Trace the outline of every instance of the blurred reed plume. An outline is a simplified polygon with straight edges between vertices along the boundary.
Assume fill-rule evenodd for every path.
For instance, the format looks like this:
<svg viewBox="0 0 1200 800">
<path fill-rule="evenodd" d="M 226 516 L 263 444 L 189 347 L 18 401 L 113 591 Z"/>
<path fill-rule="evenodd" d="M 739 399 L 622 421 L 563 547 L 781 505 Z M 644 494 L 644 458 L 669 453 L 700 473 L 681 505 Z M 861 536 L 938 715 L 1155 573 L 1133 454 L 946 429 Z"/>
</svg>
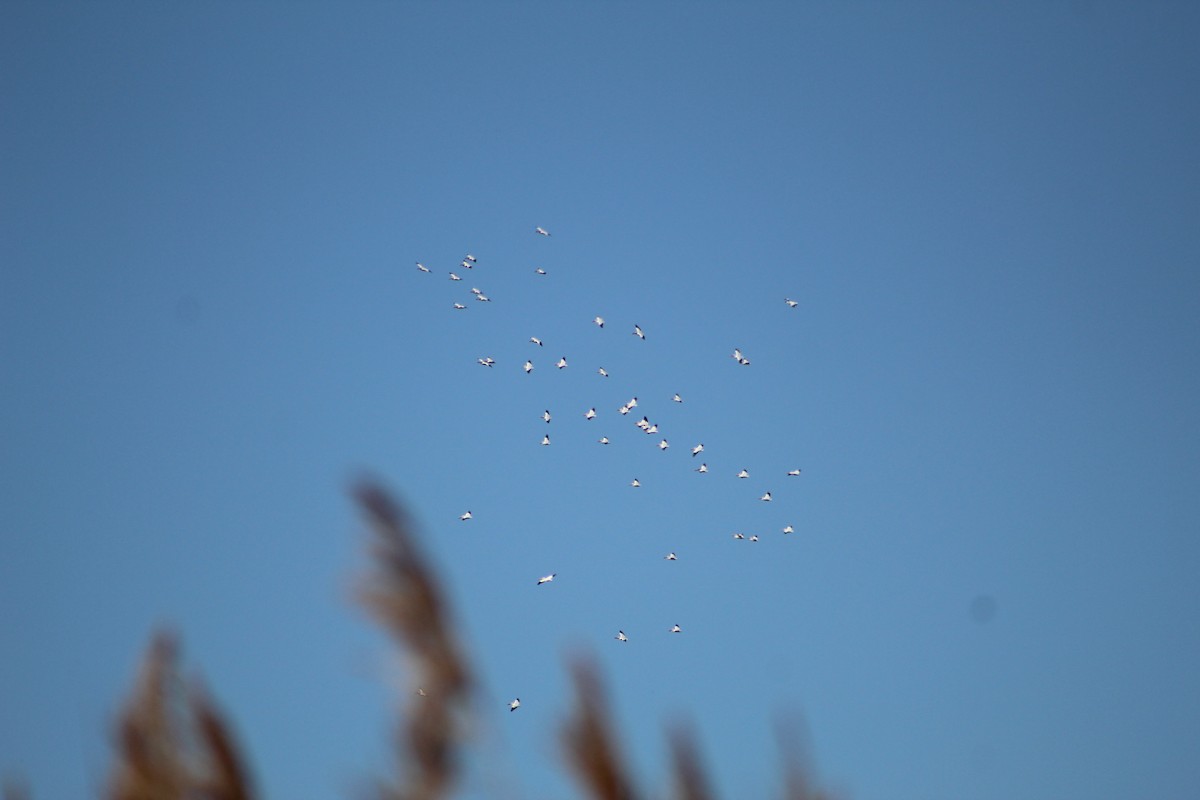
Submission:
<svg viewBox="0 0 1200 800">
<path fill-rule="evenodd" d="M 178 672 L 178 649 L 172 637 L 162 632 L 155 635 L 141 666 L 141 671 L 118 726 L 116 761 L 110 778 L 107 796 L 113 800 L 167 800 L 173 798 L 187 798 L 191 800 L 249 800 L 253 795 L 238 750 L 224 721 L 196 680 L 187 687 Z"/>
<path fill-rule="evenodd" d="M 450 796 L 458 781 L 470 723 L 469 704 L 476 686 L 438 580 L 420 553 L 415 539 L 415 526 L 404 507 L 379 485 L 362 481 L 351 492 L 372 528 L 372 570 L 360 585 L 359 601 L 405 650 L 415 689 L 410 707 L 401 711 L 397 735 L 398 779 L 378 787 L 378 796 L 387 800 L 436 800 Z M 171 635 L 155 634 L 117 728 L 115 761 L 106 793 L 109 800 L 251 800 L 254 796 L 243 759 L 223 719 L 197 680 L 183 681 L 178 670 L 178 648 Z M 585 794 L 597 800 L 635 800 L 642 796 L 616 744 L 621 739 L 609 717 L 609 707 L 597 669 L 589 659 L 576 659 L 569 664 L 575 688 L 575 707 L 560 729 L 561 750 Z M 714 800 L 692 733 L 687 727 L 677 726 L 669 734 L 675 797 L 681 800 Z M 781 726 L 776 730 L 785 762 L 781 796 L 786 800 L 831 800 L 829 795 L 810 787 L 795 731 Z M 5 800 L 26 797 L 22 786 L 9 783 L 4 790 Z"/>
</svg>

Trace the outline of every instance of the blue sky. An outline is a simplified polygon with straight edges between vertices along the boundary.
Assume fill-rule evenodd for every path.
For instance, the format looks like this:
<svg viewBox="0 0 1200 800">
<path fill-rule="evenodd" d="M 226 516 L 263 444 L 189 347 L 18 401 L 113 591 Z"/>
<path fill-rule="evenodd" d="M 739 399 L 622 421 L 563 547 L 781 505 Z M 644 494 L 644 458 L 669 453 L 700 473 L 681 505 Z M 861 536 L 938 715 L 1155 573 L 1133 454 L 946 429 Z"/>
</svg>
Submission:
<svg viewBox="0 0 1200 800">
<path fill-rule="evenodd" d="M 553 736 L 570 706 L 564 657 L 585 650 L 601 662 L 628 756 L 647 787 L 666 793 L 663 725 L 688 718 L 725 797 L 762 797 L 779 781 L 772 720 L 783 710 L 803 717 L 819 778 L 853 798 L 1191 798 L 1200 794 L 1199 460 L 1200 244 L 1200 13 L 1186 3 L 816 3 L 64 4 L 12 2 L 0 9 L 0 488 L 0 772 L 24 775 L 39 797 L 95 796 L 107 773 L 110 726 L 153 628 L 168 623 L 233 719 L 266 797 L 350 797 L 391 768 L 387 745 L 403 664 L 351 601 L 366 535 L 345 490 L 358 474 L 376 475 L 412 503 L 484 680 L 465 796 L 551 798 L 572 794 Z M 664 453 L 615 409 L 633 395 L 672 446 Z M 711 472 L 692 472 L 697 441 Z"/>
</svg>

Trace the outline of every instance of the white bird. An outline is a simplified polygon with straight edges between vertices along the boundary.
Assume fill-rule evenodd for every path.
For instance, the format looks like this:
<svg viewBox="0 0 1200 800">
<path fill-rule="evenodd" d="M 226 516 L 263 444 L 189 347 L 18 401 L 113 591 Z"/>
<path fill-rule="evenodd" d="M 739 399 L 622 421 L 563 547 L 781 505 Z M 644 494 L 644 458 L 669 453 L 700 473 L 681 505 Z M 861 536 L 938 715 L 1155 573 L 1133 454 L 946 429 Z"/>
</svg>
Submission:
<svg viewBox="0 0 1200 800">
<path fill-rule="evenodd" d="M 539 226 L 535 228 L 535 233 L 545 236 L 550 236 L 551 234 L 543 228 Z"/>
<path fill-rule="evenodd" d="M 475 296 L 475 300 L 482 302 L 490 302 L 490 298 L 485 295 L 481 293 Z"/>
<path fill-rule="evenodd" d="M 664 451 L 669 448 L 668 442 L 665 438 L 661 440 L 659 446 L 660 450 Z"/>
<path fill-rule="evenodd" d="M 771 494 L 769 491 L 764 493 L 764 494 L 760 499 L 761 501 L 765 501 L 767 502 L 771 501 Z"/>
<path fill-rule="evenodd" d="M 551 415 L 549 411 L 545 410 L 542 416 L 543 420 L 548 424 L 551 420 Z"/>
<path fill-rule="evenodd" d="M 593 407 L 588 410 L 584 415 L 586 420 L 590 420 L 595 418 L 597 414 L 596 409 Z"/>
<path fill-rule="evenodd" d="M 734 533 L 732 536 L 733 539 L 738 540 L 743 540 L 746 538 L 744 534 L 740 533 Z"/>
<path fill-rule="evenodd" d="M 508 705 L 510 712 L 517 710 L 520 706 L 521 702 L 519 698 L 514 698 Z"/>
<path fill-rule="evenodd" d="M 633 334 L 637 336 L 638 338 L 643 340 L 646 338 L 643 331 L 639 326 L 635 324 Z"/>
<path fill-rule="evenodd" d="M 416 266 L 419 271 L 427 273 L 432 271 L 419 262 L 416 262 Z"/>
<path fill-rule="evenodd" d="M 453 309 L 458 310 L 465 310 L 466 306 L 460 303 L 454 303 L 453 305 Z"/>
<path fill-rule="evenodd" d="M 658 432 L 658 427 L 656 423 L 644 429 L 646 434 L 654 434 Z"/>
<path fill-rule="evenodd" d="M 556 365 L 560 369 L 567 367 L 567 362 L 565 356 L 560 358 Z"/>
<path fill-rule="evenodd" d="M 694 470 L 700 473 L 705 473 L 709 470 L 706 463 L 702 463 L 699 467 Z"/>
<path fill-rule="evenodd" d="M 601 316 L 597 316 L 594 318 L 594 322 L 598 327 L 603 328 L 606 321 Z"/>
<path fill-rule="evenodd" d="M 623 631 L 619 630 L 615 638 L 619 641 L 623 642 L 627 642 L 628 638 Z"/>
<path fill-rule="evenodd" d="M 549 434 L 543 436 L 541 443 L 542 446 L 549 446 L 551 443 Z"/>
<path fill-rule="evenodd" d="M 543 275 L 543 276 L 547 274 L 545 270 L 541 268 L 535 268 L 535 273 L 539 275 Z"/>
<path fill-rule="evenodd" d="M 466 269 L 473 269 L 473 264 L 465 259 L 460 262 L 460 266 Z"/>
<path fill-rule="evenodd" d="M 787 476 L 798 476 L 802 473 L 800 469 L 794 469 L 787 472 Z"/>
<path fill-rule="evenodd" d="M 742 479 L 748 478 L 749 474 L 747 470 L 743 469 L 737 474 L 737 478 Z"/>
<path fill-rule="evenodd" d="M 538 579 L 537 584 L 540 585 L 551 582 L 555 579 L 557 573 L 553 573 L 542 577 Z"/>
<path fill-rule="evenodd" d="M 534 336 L 530 338 L 530 342 L 538 346 L 543 346 L 542 341 L 538 337 Z"/>
<path fill-rule="evenodd" d="M 667 554 L 663 559 L 673 561 L 677 560 L 676 553 L 672 551 Z"/>
<path fill-rule="evenodd" d="M 605 445 L 609 444 L 609 439 L 606 437 L 601 437 L 598 441 L 599 444 Z"/>
<path fill-rule="evenodd" d="M 631 482 L 631 487 L 635 488 L 639 488 L 641 485 L 639 480 L 635 478 Z"/>
<path fill-rule="evenodd" d="M 735 349 L 731 357 L 741 365 L 749 365 L 750 361 L 745 357 L 739 349 Z"/>
<path fill-rule="evenodd" d="M 677 403 L 681 403 L 683 402 L 682 398 L 680 394 L 677 393 L 673 395 L 673 401 Z"/>
<path fill-rule="evenodd" d="M 484 366 L 489 367 L 494 366 L 495 360 L 491 357 L 486 357 L 477 359 L 477 363 Z"/>
<path fill-rule="evenodd" d="M 757 535 L 753 535 L 749 537 L 749 541 L 753 542 L 757 542 L 759 541 L 759 537 Z"/>
<path fill-rule="evenodd" d="M 454 273 L 452 272 L 448 274 L 451 281 L 460 281 L 463 279 Z"/>
<path fill-rule="evenodd" d="M 638 403 L 638 399 L 635 395 L 626 405 L 631 409 L 637 407 Z"/>
<path fill-rule="evenodd" d="M 693 447 L 691 452 L 693 457 L 704 451 L 704 444 L 700 443 Z"/>
<path fill-rule="evenodd" d="M 471 254 L 467 254 L 464 259 L 472 263 L 476 263 L 477 262 L 477 258 Z"/>
<path fill-rule="evenodd" d="M 790 534 L 794 532 L 793 526 L 789 524 L 782 529 L 783 534 Z"/>
<path fill-rule="evenodd" d="M 602 367 L 598 369 L 598 373 L 603 377 L 608 377 L 608 372 Z"/>
<path fill-rule="evenodd" d="M 466 521 L 472 519 L 473 516 L 471 511 L 468 510 L 458 518 L 462 521 Z"/>
<path fill-rule="evenodd" d="M 618 410 L 620 414 L 624 415 L 628 414 L 630 410 L 628 406 L 622 405 Z"/>
<path fill-rule="evenodd" d="M 524 365 L 524 370 L 527 374 L 533 372 L 533 365 L 531 361 L 527 360 Z"/>
<path fill-rule="evenodd" d="M 674 624 L 676 625 L 673 625 L 669 632 L 675 633 L 679 633 L 681 632 L 681 628 L 678 624 Z"/>
<path fill-rule="evenodd" d="M 481 290 L 473 286 L 470 290 L 471 294 L 478 295 L 483 294 Z"/>
<path fill-rule="evenodd" d="M 789 298 L 785 298 L 785 302 L 789 307 L 794 308 L 798 306 L 798 301 Z"/>
<path fill-rule="evenodd" d="M 644 415 L 643 418 L 634 424 L 639 428 L 643 430 L 647 430 L 650 426 L 649 419 Z"/>
</svg>

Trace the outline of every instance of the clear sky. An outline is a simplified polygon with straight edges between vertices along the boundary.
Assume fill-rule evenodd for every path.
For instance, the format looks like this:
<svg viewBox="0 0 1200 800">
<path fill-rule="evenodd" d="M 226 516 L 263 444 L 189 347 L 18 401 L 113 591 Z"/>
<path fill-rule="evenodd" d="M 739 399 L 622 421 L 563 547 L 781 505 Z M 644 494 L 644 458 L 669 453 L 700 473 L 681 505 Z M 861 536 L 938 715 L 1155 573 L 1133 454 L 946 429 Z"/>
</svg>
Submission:
<svg viewBox="0 0 1200 800">
<path fill-rule="evenodd" d="M 602 664 L 626 751 L 647 787 L 665 791 L 663 724 L 689 718 L 725 797 L 762 797 L 779 781 L 772 721 L 782 709 L 803 718 L 820 779 L 857 800 L 1200 797 L 1200 397 L 1200 12 L 1190 3 L 158 3 L 5 2 L 0 18 L 0 772 L 23 774 L 40 798 L 94 797 L 108 772 L 110 728 L 153 628 L 168 623 L 232 719 L 268 798 L 350 797 L 390 768 L 387 745 L 402 664 L 350 599 L 367 537 L 346 490 L 356 475 L 373 473 L 412 503 L 484 680 L 467 797 L 556 798 L 572 794 L 553 736 L 570 706 L 564 656 L 590 650 Z M 662 436 L 633 427 L 645 413 Z"/>
</svg>

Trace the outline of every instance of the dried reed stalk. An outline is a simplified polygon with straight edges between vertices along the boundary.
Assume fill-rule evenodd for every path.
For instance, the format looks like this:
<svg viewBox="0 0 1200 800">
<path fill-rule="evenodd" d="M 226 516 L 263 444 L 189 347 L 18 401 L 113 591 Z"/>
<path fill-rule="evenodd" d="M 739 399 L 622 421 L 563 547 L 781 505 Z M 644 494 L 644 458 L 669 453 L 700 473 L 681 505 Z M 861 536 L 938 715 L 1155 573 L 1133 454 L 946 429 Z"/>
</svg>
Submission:
<svg viewBox="0 0 1200 800">
<path fill-rule="evenodd" d="M 402 725 L 400 753 L 406 767 L 401 785 L 382 789 L 385 797 L 413 800 L 435 800 L 449 793 L 458 775 L 458 748 L 466 733 L 465 714 L 472 684 L 471 673 L 455 636 L 448 608 L 436 579 L 416 547 L 413 523 L 404 508 L 380 487 L 367 481 L 356 486 L 353 493 L 375 530 L 373 546 L 376 570 L 363 584 L 360 600 L 409 652 L 417 686 L 422 690 L 421 702 L 409 709 L 408 718 Z"/>
<path fill-rule="evenodd" d="M 597 800 L 634 800 L 638 796 L 628 771 L 621 761 L 611 733 L 603 690 L 595 668 L 589 661 L 577 660 L 570 665 L 576 689 L 576 711 L 563 727 L 562 740 L 566 757 L 584 788 Z"/>
</svg>

